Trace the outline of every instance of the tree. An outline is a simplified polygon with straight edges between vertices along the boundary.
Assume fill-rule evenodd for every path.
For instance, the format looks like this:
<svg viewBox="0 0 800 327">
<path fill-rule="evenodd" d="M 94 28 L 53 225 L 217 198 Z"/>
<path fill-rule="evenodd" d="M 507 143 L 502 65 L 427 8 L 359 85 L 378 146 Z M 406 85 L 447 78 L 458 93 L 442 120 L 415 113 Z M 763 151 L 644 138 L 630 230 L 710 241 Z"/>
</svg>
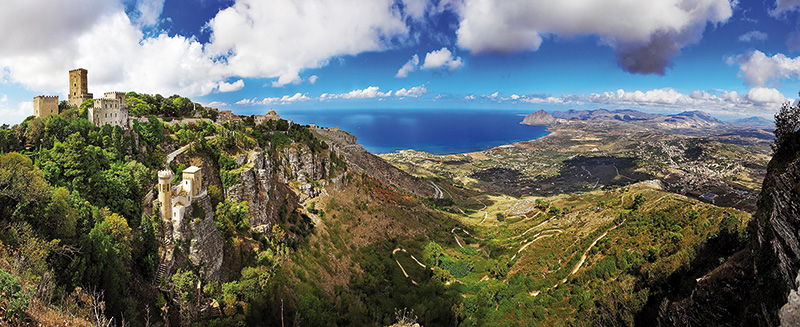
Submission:
<svg viewBox="0 0 800 327">
<path fill-rule="evenodd" d="M 66 188 L 61 187 L 52 192 L 51 201 L 46 210 L 46 220 L 43 225 L 50 231 L 55 238 L 66 239 L 70 239 L 74 237 L 76 232 L 77 216 L 69 201 L 70 193 Z"/>
<path fill-rule="evenodd" d="M 50 187 L 44 178 L 42 171 L 37 167 L 33 166 L 31 159 L 16 152 L 11 152 L 0 157 L 0 210 L 4 217 L 10 217 L 10 215 L 6 210 L 12 209 L 18 202 L 37 201 L 45 199 L 49 196 L 50 191 Z"/>
<path fill-rule="evenodd" d="M 231 239 L 235 234 L 237 230 L 242 231 L 250 230 L 248 210 L 250 209 L 243 200 L 241 203 L 231 200 L 229 197 L 223 202 L 218 204 L 214 216 L 215 225 L 225 240 Z"/>
<path fill-rule="evenodd" d="M 79 107 L 79 117 L 87 118 L 88 110 L 89 108 L 93 108 L 94 106 L 94 99 L 89 99 L 82 102 Z"/>
<path fill-rule="evenodd" d="M 646 197 L 642 194 L 637 194 L 634 199 L 633 203 L 631 207 L 631 210 L 638 210 L 642 203 L 646 202 Z"/>
<path fill-rule="evenodd" d="M 74 259 L 66 270 L 72 275 L 71 280 L 74 286 L 97 287 L 105 291 L 108 312 L 119 320 L 124 316 L 127 321 L 136 318 L 135 308 L 130 303 L 128 282 L 130 277 L 127 267 L 130 263 L 131 243 L 132 235 L 125 219 L 116 214 L 110 214 L 107 210 L 103 210 L 103 220 L 97 223 L 88 234 L 83 236 L 80 243 L 82 253 Z"/>
<path fill-rule="evenodd" d="M 0 128 L 0 153 L 7 153 L 13 151 L 18 151 L 22 150 L 22 145 L 21 147 L 20 141 L 14 130 L 10 129 L 7 124 L 3 124 Z"/>
<path fill-rule="evenodd" d="M 58 106 L 59 112 L 62 112 L 67 110 L 71 108 L 68 101 L 67 100 L 63 100 L 59 102 Z"/>
<path fill-rule="evenodd" d="M 775 120 L 775 131 L 774 129 L 775 140 L 772 146 L 773 154 L 776 155 L 779 153 L 794 153 L 799 144 L 795 135 L 800 129 L 800 104 L 794 106 L 787 102 L 782 104 L 780 111 L 774 116 Z"/>
<path fill-rule="evenodd" d="M 136 263 L 140 271 L 145 278 L 150 280 L 154 275 L 156 266 L 158 262 L 158 244 L 155 231 L 158 223 L 151 217 L 143 213 L 141 221 L 141 233 L 135 249 L 138 251 L 136 257 Z"/>
</svg>

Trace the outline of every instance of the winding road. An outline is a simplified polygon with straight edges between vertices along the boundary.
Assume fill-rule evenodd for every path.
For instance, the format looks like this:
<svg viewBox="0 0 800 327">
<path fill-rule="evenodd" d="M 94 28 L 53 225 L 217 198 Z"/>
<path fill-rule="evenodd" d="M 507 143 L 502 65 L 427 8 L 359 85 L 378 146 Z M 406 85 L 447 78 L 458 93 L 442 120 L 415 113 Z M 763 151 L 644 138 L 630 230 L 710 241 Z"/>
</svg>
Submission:
<svg viewBox="0 0 800 327">
<path fill-rule="evenodd" d="M 435 191 L 434 198 L 437 199 L 442 199 L 444 194 L 440 188 L 432 181 L 429 181 L 432 186 L 434 187 Z"/>
<path fill-rule="evenodd" d="M 399 266 L 405 277 L 410 279 L 410 277 L 407 273 L 404 268 L 395 257 L 395 260 L 398 266 Z M 393 257 L 397 252 L 403 252 L 407 254 L 408 254 L 406 250 L 401 248 L 395 248 L 392 253 Z M 423 264 L 414 257 L 413 255 L 409 254 L 410 257 L 419 265 L 424 268 L 427 268 L 427 266 Z M 415 285 L 419 284 L 411 278 L 411 282 Z"/>
<path fill-rule="evenodd" d="M 557 229 L 553 230 L 550 230 L 542 231 L 534 235 L 532 240 L 523 245 L 515 254 L 509 261 L 513 261 L 519 253 L 526 249 L 527 247 L 536 241 L 542 238 L 550 236 L 554 236 L 563 232 L 563 230 Z M 540 234 L 544 234 L 547 233 L 547 235 L 542 235 Z M 553 232 L 553 234 L 549 233 Z"/>
</svg>

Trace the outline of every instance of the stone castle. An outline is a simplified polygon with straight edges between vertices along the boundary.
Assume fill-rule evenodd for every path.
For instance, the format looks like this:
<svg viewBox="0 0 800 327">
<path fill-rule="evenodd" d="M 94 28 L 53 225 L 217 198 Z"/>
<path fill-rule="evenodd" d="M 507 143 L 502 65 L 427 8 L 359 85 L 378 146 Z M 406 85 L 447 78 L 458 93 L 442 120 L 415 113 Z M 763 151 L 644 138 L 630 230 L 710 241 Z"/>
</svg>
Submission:
<svg viewBox="0 0 800 327">
<path fill-rule="evenodd" d="M 128 109 L 126 103 L 125 92 L 106 92 L 103 98 L 94 99 L 94 106 L 88 109 L 87 119 L 94 124 L 98 126 L 108 125 L 119 126 L 125 129 L 129 128 L 129 122 Z M 69 106 L 73 108 L 78 108 L 84 101 L 93 99 L 93 94 L 88 92 L 88 70 L 81 68 L 69 71 L 69 86 L 70 88 L 68 98 Z M 45 117 L 52 114 L 59 114 L 60 112 L 58 96 L 47 96 L 41 95 L 34 98 L 34 115 L 37 117 Z"/>
<path fill-rule="evenodd" d="M 41 95 L 34 97 L 34 115 L 37 117 L 45 117 L 52 114 L 59 114 L 59 96 L 47 96 Z"/>
<path fill-rule="evenodd" d="M 172 223 L 173 237 L 174 241 L 182 238 L 181 232 L 184 216 L 188 207 L 191 205 L 193 200 L 207 193 L 202 187 L 203 182 L 202 169 L 196 166 L 192 166 L 183 170 L 182 175 L 182 182 L 178 185 L 172 186 L 173 172 L 170 170 L 164 170 L 158 171 L 158 201 L 160 204 L 160 215 L 163 223 Z"/>
</svg>

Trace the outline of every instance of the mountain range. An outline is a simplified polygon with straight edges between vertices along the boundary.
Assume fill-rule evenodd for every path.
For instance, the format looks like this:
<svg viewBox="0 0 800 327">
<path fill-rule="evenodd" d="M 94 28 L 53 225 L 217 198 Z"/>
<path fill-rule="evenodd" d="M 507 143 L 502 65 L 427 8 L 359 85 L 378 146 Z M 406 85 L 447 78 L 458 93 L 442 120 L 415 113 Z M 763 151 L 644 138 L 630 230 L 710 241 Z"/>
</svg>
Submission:
<svg viewBox="0 0 800 327">
<path fill-rule="evenodd" d="M 699 110 L 682 112 L 677 114 L 669 115 L 642 112 L 630 109 L 610 110 L 605 109 L 587 110 L 578 110 L 570 109 L 566 111 L 555 111 L 551 113 L 540 110 L 526 116 L 521 123 L 529 125 L 552 125 L 559 119 L 567 120 L 600 121 L 646 122 L 664 128 L 690 128 L 713 127 L 731 125 L 739 127 L 762 129 L 772 129 L 774 125 L 772 121 L 759 117 L 751 117 L 724 122 L 705 112 Z"/>
</svg>

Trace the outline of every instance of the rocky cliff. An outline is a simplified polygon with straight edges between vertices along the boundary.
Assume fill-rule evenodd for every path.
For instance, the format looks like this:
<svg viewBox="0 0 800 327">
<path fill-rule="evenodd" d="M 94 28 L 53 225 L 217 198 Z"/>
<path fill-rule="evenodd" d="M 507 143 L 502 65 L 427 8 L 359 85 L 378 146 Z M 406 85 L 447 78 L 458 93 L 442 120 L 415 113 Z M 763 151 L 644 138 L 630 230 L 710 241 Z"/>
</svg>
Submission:
<svg viewBox="0 0 800 327">
<path fill-rule="evenodd" d="M 404 192 L 423 197 L 432 197 L 436 191 L 430 184 L 399 169 L 387 162 L 383 159 L 368 152 L 360 145 L 356 144 L 356 137 L 346 132 L 335 129 L 320 129 L 315 131 L 316 134 L 323 138 L 340 157 L 344 158 L 348 165 L 348 170 L 358 174 L 364 173 L 376 179 L 382 183 Z"/>
<path fill-rule="evenodd" d="M 202 208 L 202 210 L 205 214 L 203 218 L 190 221 L 188 227 L 191 234 L 189 254 L 189 258 L 194 265 L 200 266 L 206 280 L 219 280 L 221 270 L 223 262 L 223 240 L 217 229 L 213 219 L 213 210 L 208 195 L 205 193 L 197 198 L 197 202 Z"/>
<path fill-rule="evenodd" d="M 550 126 L 556 123 L 556 119 L 551 115 L 543 110 L 540 110 L 527 115 L 526 115 L 521 123 L 522 124 L 536 126 Z"/>
<path fill-rule="evenodd" d="M 758 209 L 749 227 L 750 237 L 745 248 L 734 255 L 724 263 L 706 275 L 701 277 L 690 294 L 663 304 L 659 319 L 662 324 L 680 326 L 701 326 L 716 325 L 739 326 L 800 326 L 799 308 L 800 266 L 800 179 L 800 155 L 796 153 L 787 153 L 776 156 L 771 160 L 758 203 Z"/>
</svg>

